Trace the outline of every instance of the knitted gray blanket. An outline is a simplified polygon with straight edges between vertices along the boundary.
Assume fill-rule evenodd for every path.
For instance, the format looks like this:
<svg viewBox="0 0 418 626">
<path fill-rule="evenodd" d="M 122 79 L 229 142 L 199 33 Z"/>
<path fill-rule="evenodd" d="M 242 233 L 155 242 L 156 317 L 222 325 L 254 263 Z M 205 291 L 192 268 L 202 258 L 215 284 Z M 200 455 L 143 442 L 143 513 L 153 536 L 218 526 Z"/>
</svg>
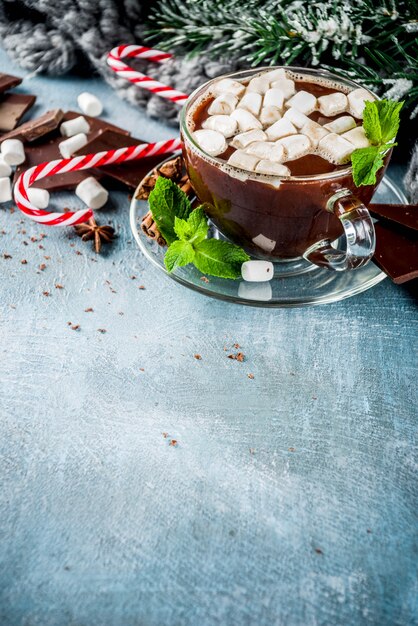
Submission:
<svg viewBox="0 0 418 626">
<path fill-rule="evenodd" d="M 149 115 L 177 125 L 179 111 L 177 106 L 155 95 L 139 89 L 122 78 L 118 78 L 106 64 L 107 53 L 114 46 L 123 43 L 141 43 L 144 39 L 144 18 L 156 0 L 0 0 L 0 40 L 11 59 L 23 68 L 32 72 L 42 72 L 54 75 L 64 74 L 74 68 L 87 72 L 97 72 L 116 89 L 117 93 L 134 104 L 144 107 Z M 163 64 L 136 62 L 135 66 L 141 71 L 188 94 L 208 79 L 237 68 L 236 63 L 229 60 L 216 61 L 203 54 L 195 59 L 179 58 Z M 418 202 L 418 147 L 416 145 L 405 181 L 412 202 Z"/>
</svg>

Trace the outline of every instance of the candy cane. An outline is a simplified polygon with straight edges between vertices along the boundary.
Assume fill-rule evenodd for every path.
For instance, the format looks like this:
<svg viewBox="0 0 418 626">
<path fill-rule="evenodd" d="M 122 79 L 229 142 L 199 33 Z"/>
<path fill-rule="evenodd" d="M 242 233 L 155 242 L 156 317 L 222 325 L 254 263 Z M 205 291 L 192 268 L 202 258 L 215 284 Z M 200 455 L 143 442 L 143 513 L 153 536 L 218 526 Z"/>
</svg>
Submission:
<svg viewBox="0 0 418 626">
<path fill-rule="evenodd" d="M 57 212 L 46 212 L 37 208 L 28 199 L 28 189 L 35 181 L 62 173 L 122 163 L 147 157 L 161 155 L 174 152 L 180 149 L 182 143 L 178 137 L 164 141 L 116 149 L 83 156 L 79 156 L 68 159 L 60 159 L 40 164 L 29 169 L 19 177 L 14 187 L 14 198 L 19 209 L 30 218 L 35 221 L 50 226 L 67 226 L 85 222 L 93 216 L 93 211 L 89 208 L 72 212 L 61 213 Z"/>
<path fill-rule="evenodd" d="M 166 62 L 173 55 L 158 50 L 135 45 L 121 45 L 112 49 L 108 55 L 107 60 L 108 65 L 119 75 L 140 87 L 178 104 L 182 104 L 187 100 L 188 96 L 182 92 L 174 89 L 138 71 L 134 70 L 121 60 L 124 58 L 140 58 L 160 63 Z"/>
</svg>

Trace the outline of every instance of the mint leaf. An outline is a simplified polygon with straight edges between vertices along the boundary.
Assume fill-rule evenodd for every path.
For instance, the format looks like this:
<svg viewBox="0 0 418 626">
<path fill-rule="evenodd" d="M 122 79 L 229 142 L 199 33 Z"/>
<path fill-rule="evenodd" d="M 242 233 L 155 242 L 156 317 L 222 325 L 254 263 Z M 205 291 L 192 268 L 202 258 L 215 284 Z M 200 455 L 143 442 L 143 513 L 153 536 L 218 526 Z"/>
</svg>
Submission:
<svg viewBox="0 0 418 626">
<path fill-rule="evenodd" d="M 239 277 L 241 273 L 241 264 L 250 258 L 241 247 L 225 241 L 214 239 L 206 239 L 196 244 L 194 248 L 195 256 L 193 263 L 201 273 L 226 278 L 234 279 Z"/>
<path fill-rule="evenodd" d="M 403 106 L 404 102 L 399 102 L 387 100 L 375 101 L 378 111 L 381 130 L 381 143 L 386 143 L 395 139 L 399 128 L 400 118 L 400 112 Z"/>
<path fill-rule="evenodd" d="M 192 211 L 192 206 L 186 194 L 171 180 L 161 176 L 157 179 L 156 184 L 149 197 L 149 204 L 152 215 L 162 235 L 169 245 L 178 238 L 174 230 L 174 221 L 176 216 L 182 219 L 187 218 Z"/>
<path fill-rule="evenodd" d="M 205 239 L 208 231 L 207 219 L 204 212 L 203 206 L 200 206 L 191 213 L 187 221 L 176 217 L 175 219 L 174 228 L 175 232 L 179 238 L 184 241 L 190 241 L 190 243 L 197 243 Z"/>
<path fill-rule="evenodd" d="M 164 262 L 167 269 L 170 273 L 177 267 L 184 266 L 190 263 L 192 263 L 195 255 L 192 245 L 188 242 L 177 240 L 170 244 L 164 258 Z"/>
<path fill-rule="evenodd" d="M 364 185 L 371 185 L 376 183 L 376 173 L 383 165 L 383 157 L 378 146 L 369 146 L 371 147 L 357 149 L 352 153 L 351 158 L 353 169 L 353 178 L 354 182 L 357 187 Z"/>
<path fill-rule="evenodd" d="M 376 105 L 376 101 L 371 102 L 369 101 L 365 101 L 365 106 L 363 114 L 363 127 L 366 135 L 370 142 L 375 145 L 379 145 L 382 141 L 382 133 L 381 126 L 379 118 L 379 111 Z"/>
</svg>

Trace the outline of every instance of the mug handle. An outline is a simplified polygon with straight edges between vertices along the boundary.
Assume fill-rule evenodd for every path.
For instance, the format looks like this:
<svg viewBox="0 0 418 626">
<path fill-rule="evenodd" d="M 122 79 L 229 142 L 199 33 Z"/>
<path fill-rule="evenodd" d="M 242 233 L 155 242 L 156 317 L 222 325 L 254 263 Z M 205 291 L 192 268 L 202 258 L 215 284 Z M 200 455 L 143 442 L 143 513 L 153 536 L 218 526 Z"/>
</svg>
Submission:
<svg viewBox="0 0 418 626">
<path fill-rule="evenodd" d="M 338 217 L 343 227 L 345 243 L 345 250 L 337 249 L 332 246 L 331 240 L 325 239 L 314 244 L 303 254 L 304 258 L 315 265 L 336 271 L 342 271 L 356 269 L 367 264 L 375 252 L 375 232 L 372 219 L 368 210 L 347 188 L 337 192 L 329 198 L 325 209 Z"/>
</svg>

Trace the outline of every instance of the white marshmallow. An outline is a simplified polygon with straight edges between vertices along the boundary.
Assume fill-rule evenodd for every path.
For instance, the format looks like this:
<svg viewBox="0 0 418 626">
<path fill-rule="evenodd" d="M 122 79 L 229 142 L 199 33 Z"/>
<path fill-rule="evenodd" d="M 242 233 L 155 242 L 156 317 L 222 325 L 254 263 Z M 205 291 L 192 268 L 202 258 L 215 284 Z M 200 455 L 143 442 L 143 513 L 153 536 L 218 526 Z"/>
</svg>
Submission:
<svg viewBox="0 0 418 626">
<path fill-rule="evenodd" d="M 248 154 L 252 154 L 259 157 L 260 159 L 264 159 L 280 163 L 284 160 L 285 154 L 284 147 L 280 144 L 272 142 L 262 141 L 257 141 L 250 144 L 245 150 Z"/>
<path fill-rule="evenodd" d="M 0 178 L 10 176 L 12 172 L 12 168 L 11 167 L 4 159 L 3 155 L 0 154 Z"/>
<path fill-rule="evenodd" d="M 79 134 L 72 136 L 58 144 L 59 150 L 63 158 L 69 158 L 78 150 L 88 143 L 87 135 L 83 133 L 79 133 Z"/>
<path fill-rule="evenodd" d="M 245 109 L 257 117 L 259 115 L 262 103 L 263 98 L 262 98 L 261 94 L 254 92 L 246 92 L 237 106 L 237 108 Z"/>
<path fill-rule="evenodd" d="M 283 117 L 289 120 L 296 128 L 300 128 L 310 121 L 311 121 L 309 117 L 295 108 L 291 107 L 286 112 Z"/>
<path fill-rule="evenodd" d="M 262 159 L 257 165 L 255 171 L 259 173 L 267 175 L 280 176 L 290 176 L 290 172 L 289 168 L 279 163 L 268 160 Z"/>
<path fill-rule="evenodd" d="M 223 153 L 227 148 L 227 144 L 224 135 L 217 131 L 212 130 L 208 129 L 201 129 L 194 132 L 194 136 L 197 142 L 204 152 L 212 156 L 217 156 Z"/>
<path fill-rule="evenodd" d="M 359 119 L 363 119 L 363 113 L 365 105 L 365 101 L 374 101 L 375 99 L 367 90 L 360 88 L 348 93 L 348 110 L 350 114 Z"/>
<path fill-rule="evenodd" d="M 211 91 L 214 95 L 218 95 L 228 93 L 233 95 L 239 97 L 243 94 L 245 90 L 245 86 L 241 83 L 232 79 L 226 78 L 218 81 L 214 83 L 211 87 Z"/>
<path fill-rule="evenodd" d="M 343 116 L 330 122 L 325 124 L 324 127 L 325 128 L 332 133 L 341 134 L 346 132 L 356 126 L 356 123 L 353 117 L 349 116 Z"/>
<path fill-rule="evenodd" d="M 309 137 L 310 141 L 311 139 L 312 146 L 316 148 L 320 140 L 329 133 L 325 128 L 313 121 L 309 121 L 301 128 L 300 133 Z"/>
<path fill-rule="evenodd" d="M 264 107 L 276 107 L 281 110 L 283 107 L 284 100 L 284 96 L 283 91 L 277 88 L 270 88 L 266 93 L 264 97 L 263 104 Z"/>
<path fill-rule="evenodd" d="M 244 262 L 241 266 L 241 274 L 244 281 L 251 282 L 265 282 L 269 281 L 273 278 L 274 274 L 274 268 L 273 264 L 269 261 L 259 260 L 251 260 Z"/>
<path fill-rule="evenodd" d="M 228 158 L 228 164 L 229 164 L 235 167 L 250 171 L 255 171 L 255 168 L 259 160 L 259 158 L 253 155 L 248 154 L 241 150 L 237 150 Z"/>
<path fill-rule="evenodd" d="M 265 107 L 263 106 L 259 117 L 260 121 L 264 127 L 272 125 L 277 120 L 281 119 L 281 111 L 277 108 L 273 106 Z"/>
<path fill-rule="evenodd" d="M 295 83 L 292 79 L 284 78 L 280 78 L 271 83 L 271 87 L 280 89 L 283 92 L 285 100 L 289 98 L 296 92 Z"/>
<path fill-rule="evenodd" d="M 260 234 L 253 238 L 252 240 L 254 244 L 255 244 L 263 250 L 267 252 L 272 252 L 275 247 L 276 243 L 276 241 L 268 238 L 262 234 L 260 232 Z"/>
<path fill-rule="evenodd" d="M 108 199 L 108 191 L 93 177 L 88 177 L 76 186 L 75 193 L 86 205 L 95 210 L 104 206 Z"/>
<path fill-rule="evenodd" d="M 345 133 L 340 136 L 345 139 L 354 145 L 356 149 L 361 148 L 369 147 L 371 145 L 366 135 L 363 126 L 358 127 L 354 128 Z"/>
<path fill-rule="evenodd" d="M 96 117 L 100 115 L 103 110 L 103 106 L 100 100 L 94 95 L 88 92 L 83 92 L 77 96 L 77 102 L 79 107 L 83 113 L 92 117 Z"/>
<path fill-rule="evenodd" d="M 266 129 L 266 133 L 267 137 L 270 141 L 274 141 L 286 136 L 297 134 L 297 130 L 293 124 L 287 119 L 283 118 L 274 123 L 273 125 Z"/>
<path fill-rule="evenodd" d="M 288 108 L 293 107 L 307 116 L 315 110 L 317 105 L 317 101 L 316 97 L 312 94 L 304 90 L 300 90 L 291 98 L 285 103 Z"/>
<path fill-rule="evenodd" d="M 349 161 L 351 153 L 355 150 L 354 145 L 336 133 L 329 133 L 327 136 L 320 140 L 318 147 L 318 154 L 325 159 L 334 164 L 343 164 Z"/>
<path fill-rule="evenodd" d="M 29 200 L 33 205 L 39 209 L 45 209 L 48 207 L 50 198 L 49 192 L 47 190 L 34 187 L 30 187 L 27 191 Z"/>
<path fill-rule="evenodd" d="M 11 181 L 9 177 L 1 177 L 0 180 L 0 203 L 4 203 L 12 200 L 12 192 Z"/>
<path fill-rule="evenodd" d="M 278 142 L 283 145 L 287 153 L 286 160 L 287 161 L 295 160 L 304 156 L 312 151 L 312 145 L 309 137 L 299 134 L 285 137 Z"/>
<path fill-rule="evenodd" d="M 231 93 L 223 93 L 216 97 L 210 105 L 208 109 L 209 115 L 221 114 L 225 114 L 229 115 L 236 107 L 238 103 L 238 98 Z"/>
<path fill-rule="evenodd" d="M 1 144 L 1 154 L 5 162 L 10 165 L 18 165 L 22 164 L 25 160 L 25 156 L 24 147 L 23 143 L 18 139 L 5 139 Z"/>
<path fill-rule="evenodd" d="M 244 132 L 255 129 L 261 129 L 262 125 L 260 121 L 250 112 L 244 109 L 237 109 L 231 114 L 231 117 L 237 121 L 240 132 Z"/>
<path fill-rule="evenodd" d="M 340 92 L 336 92 L 325 96 L 318 97 L 318 107 L 320 112 L 324 115 L 330 117 L 337 115 L 347 110 L 348 104 L 348 100 L 346 95 Z"/>
<path fill-rule="evenodd" d="M 265 73 L 261 75 L 270 82 L 286 79 L 287 79 L 287 75 L 284 69 L 283 68 L 279 68 L 277 69 L 265 72 Z"/>
<path fill-rule="evenodd" d="M 86 133 L 86 134 L 90 132 L 90 126 L 87 121 L 83 116 L 80 116 L 62 123 L 60 127 L 60 132 L 62 136 L 70 137 L 80 133 Z"/>
<path fill-rule="evenodd" d="M 260 129 L 248 131 L 247 132 L 236 135 L 230 143 L 234 148 L 241 149 L 245 148 L 249 145 L 254 142 L 261 142 L 266 140 L 267 138 L 266 134 Z"/>
<path fill-rule="evenodd" d="M 238 125 L 236 121 L 229 115 L 214 115 L 204 120 L 201 127 L 217 131 L 224 135 L 224 137 L 230 137 L 234 135 L 237 131 Z"/>
<path fill-rule="evenodd" d="M 261 75 L 251 79 L 247 87 L 247 91 L 251 92 L 255 92 L 264 95 L 270 87 L 270 83 L 268 79 L 265 75 Z"/>
<path fill-rule="evenodd" d="M 272 288 L 270 282 L 252 283 L 241 281 L 238 288 L 238 297 L 248 300 L 261 301 L 267 301 L 271 300 L 272 296 Z"/>
</svg>

